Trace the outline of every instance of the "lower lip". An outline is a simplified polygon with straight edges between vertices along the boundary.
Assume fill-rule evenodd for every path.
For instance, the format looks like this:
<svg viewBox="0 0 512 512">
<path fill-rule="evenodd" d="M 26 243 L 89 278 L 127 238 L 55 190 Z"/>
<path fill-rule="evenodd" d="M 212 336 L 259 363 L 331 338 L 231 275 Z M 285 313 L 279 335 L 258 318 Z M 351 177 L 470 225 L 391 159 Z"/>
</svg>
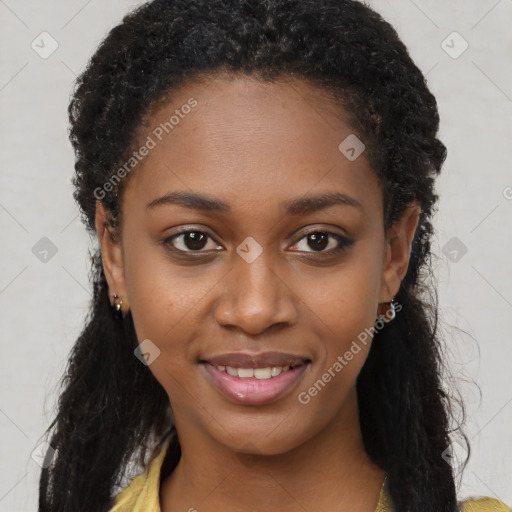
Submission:
<svg viewBox="0 0 512 512">
<path fill-rule="evenodd" d="M 281 375 L 267 379 L 245 378 L 236 377 L 220 371 L 214 366 L 209 363 L 201 363 L 209 377 L 215 386 L 225 397 L 238 404 L 249 405 L 260 405 L 270 403 L 282 397 L 292 389 L 302 376 L 307 368 L 308 364 L 303 364 L 280 374 Z"/>
</svg>

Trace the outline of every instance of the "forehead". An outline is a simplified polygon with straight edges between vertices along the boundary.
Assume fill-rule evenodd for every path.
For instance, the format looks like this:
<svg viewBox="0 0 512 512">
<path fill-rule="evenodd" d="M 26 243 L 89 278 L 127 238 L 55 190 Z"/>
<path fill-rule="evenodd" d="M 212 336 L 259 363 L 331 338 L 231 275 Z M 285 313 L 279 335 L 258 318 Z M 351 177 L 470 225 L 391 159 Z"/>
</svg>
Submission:
<svg viewBox="0 0 512 512">
<path fill-rule="evenodd" d="M 247 76 L 220 75 L 188 83 L 174 91 L 155 104 L 140 127 L 137 148 L 145 144 L 152 147 L 136 166 L 126 191 L 127 200 L 142 202 L 173 190 L 192 190 L 223 198 L 231 204 L 241 203 L 260 208 L 262 200 L 268 205 L 275 200 L 281 203 L 289 197 L 297 197 L 312 192 L 334 190 L 354 196 L 364 203 L 380 202 L 380 190 L 376 178 L 363 153 L 356 160 L 349 160 L 339 147 L 354 131 L 343 108 L 334 101 L 325 90 L 300 80 L 288 78 L 284 81 L 266 82 Z"/>
</svg>

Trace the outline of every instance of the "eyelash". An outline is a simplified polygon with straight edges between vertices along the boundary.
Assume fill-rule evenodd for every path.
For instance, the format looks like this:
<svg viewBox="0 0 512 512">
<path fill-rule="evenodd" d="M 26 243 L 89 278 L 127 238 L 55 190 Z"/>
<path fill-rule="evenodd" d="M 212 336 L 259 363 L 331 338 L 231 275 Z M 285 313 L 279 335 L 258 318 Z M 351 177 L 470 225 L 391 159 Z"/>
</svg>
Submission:
<svg viewBox="0 0 512 512">
<path fill-rule="evenodd" d="M 299 251 L 309 253 L 314 258 L 324 258 L 335 255 L 348 249 L 354 242 L 354 241 L 332 232 L 324 230 L 315 230 L 306 233 L 292 245 L 295 245 L 309 236 L 315 234 L 324 234 L 334 238 L 338 243 L 338 247 L 325 251 Z M 215 240 L 208 233 L 195 229 L 190 229 L 188 230 L 184 230 L 167 238 L 162 241 L 163 246 L 170 252 L 181 255 L 188 254 L 200 254 L 205 253 L 207 254 L 211 251 L 198 250 L 200 251 L 183 251 L 170 246 L 173 240 L 183 235 L 190 233 L 198 233 L 203 234 L 212 240 Z"/>
</svg>

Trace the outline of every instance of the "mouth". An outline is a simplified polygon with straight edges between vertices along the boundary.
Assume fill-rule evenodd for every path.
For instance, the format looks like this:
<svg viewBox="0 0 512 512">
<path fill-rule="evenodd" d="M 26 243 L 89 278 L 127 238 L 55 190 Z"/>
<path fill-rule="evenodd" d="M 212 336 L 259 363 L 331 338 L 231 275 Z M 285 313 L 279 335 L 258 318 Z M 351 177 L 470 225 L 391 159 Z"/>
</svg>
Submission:
<svg viewBox="0 0 512 512">
<path fill-rule="evenodd" d="M 311 362 L 310 358 L 299 361 L 295 360 L 286 365 L 261 366 L 266 363 L 261 362 L 246 363 L 243 367 L 240 362 L 237 366 L 213 364 L 209 361 L 199 360 L 208 381 L 221 395 L 233 403 L 245 405 L 260 405 L 272 403 L 290 393 L 303 377 Z"/>
<path fill-rule="evenodd" d="M 225 373 L 231 376 L 240 378 L 241 379 L 249 379 L 253 378 L 259 380 L 266 380 L 275 378 L 284 373 L 306 364 L 308 362 L 283 366 L 270 366 L 254 368 L 248 367 L 235 367 L 227 365 L 214 365 L 207 361 L 201 362 L 204 364 L 208 364 L 215 367 L 217 371 Z"/>
<path fill-rule="evenodd" d="M 306 364 L 312 361 L 307 356 L 291 354 L 273 351 L 267 352 L 252 353 L 248 352 L 235 352 L 218 355 L 209 356 L 198 360 L 199 363 L 208 363 L 219 368 L 249 369 L 284 368 L 288 366 L 292 368 L 302 364 Z"/>
</svg>

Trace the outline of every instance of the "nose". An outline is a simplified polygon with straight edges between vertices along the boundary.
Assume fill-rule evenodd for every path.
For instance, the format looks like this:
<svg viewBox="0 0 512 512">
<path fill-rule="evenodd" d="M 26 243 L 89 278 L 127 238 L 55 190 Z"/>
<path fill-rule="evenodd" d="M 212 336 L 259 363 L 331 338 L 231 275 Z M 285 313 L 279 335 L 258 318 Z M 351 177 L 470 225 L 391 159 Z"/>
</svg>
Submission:
<svg viewBox="0 0 512 512">
<path fill-rule="evenodd" d="M 215 309 L 216 322 L 225 327 L 236 327 L 251 335 L 256 335 L 278 324 L 285 325 L 292 325 L 297 321 L 298 313 L 297 305 L 298 299 L 291 285 L 287 280 L 286 272 L 278 270 L 278 264 L 272 263 L 267 255 L 268 251 L 263 251 L 253 262 L 237 255 L 234 256 L 233 268 L 225 279 Z"/>
</svg>

